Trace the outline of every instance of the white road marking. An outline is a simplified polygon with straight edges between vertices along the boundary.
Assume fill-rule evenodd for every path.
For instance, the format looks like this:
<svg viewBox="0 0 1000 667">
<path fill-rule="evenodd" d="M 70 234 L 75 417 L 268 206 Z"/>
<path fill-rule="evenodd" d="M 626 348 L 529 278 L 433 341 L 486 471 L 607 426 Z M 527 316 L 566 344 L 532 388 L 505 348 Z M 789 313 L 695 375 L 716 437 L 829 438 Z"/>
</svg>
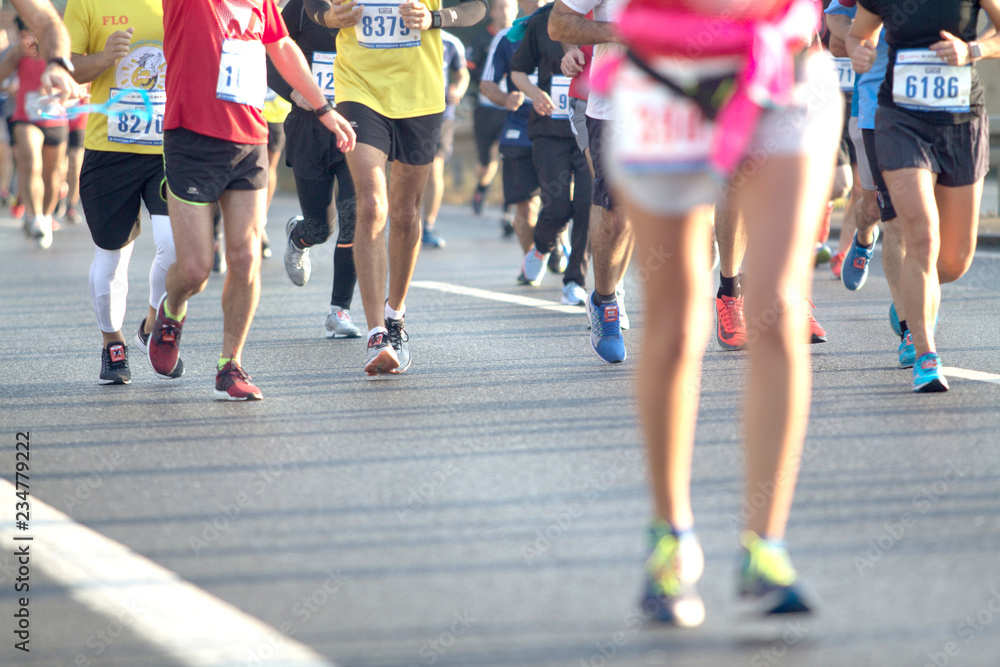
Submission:
<svg viewBox="0 0 1000 667">
<path fill-rule="evenodd" d="M 995 384 L 1000 384 L 1000 375 L 978 371 L 965 369 L 954 367 L 942 367 L 941 372 L 948 378 L 953 377 Z"/>
<path fill-rule="evenodd" d="M 508 303 L 561 313 L 580 314 L 585 313 L 584 306 L 569 306 L 546 300 L 485 290 L 447 283 L 432 281 L 413 281 L 410 286 L 420 288 Z"/>
<path fill-rule="evenodd" d="M 76 522 L 68 516 L 34 497 L 30 497 L 30 532 L 14 531 L 13 502 L 5 502 L 0 535 L 4 550 L 29 545 L 30 564 L 67 588 L 73 599 L 97 613 L 116 620 L 140 637 L 185 665 L 196 667 L 231 667 L 247 665 L 265 665 L 269 667 L 335 667 L 334 663 L 274 628 L 211 595 L 126 547 Z M 0 498 L 15 498 L 15 487 L 8 480 L 0 480 Z M 90 655 L 87 646 L 79 646 L 81 655 Z M 31 535 L 32 541 L 13 540 Z"/>
</svg>

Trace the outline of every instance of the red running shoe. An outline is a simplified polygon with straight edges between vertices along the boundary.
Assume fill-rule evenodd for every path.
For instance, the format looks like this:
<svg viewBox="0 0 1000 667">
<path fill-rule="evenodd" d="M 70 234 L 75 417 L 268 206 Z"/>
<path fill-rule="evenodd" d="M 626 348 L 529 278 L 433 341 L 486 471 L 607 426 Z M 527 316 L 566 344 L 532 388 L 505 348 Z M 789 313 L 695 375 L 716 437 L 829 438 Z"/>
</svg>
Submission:
<svg viewBox="0 0 1000 667">
<path fill-rule="evenodd" d="M 214 395 L 216 400 L 240 401 L 253 400 L 262 400 L 262 395 L 258 387 L 252 384 L 252 378 L 234 361 L 228 361 L 217 374 Z"/>
<path fill-rule="evenodd" d="M 717 340 L 722 348 L 728 350 L 739 350 L 745 346 L 747 338 L 746 326 L 743 314 L 743 297 L 718 296 L 716 300 L 717 316 Z"/>
<path fill-rule="evenodd" d="M 846 255 L 846 251 L 842 252 L 839 252 L 833 255 L 830 261 L 830 266 L 834 281 L 835 280 L 841 280 L 841 270 L 844 258 Z"/>
<path fill-rule="evenodd" d="M 815 307 L 813 303 L 809 300 L 805 298 L 803 306 L 809 322 L 810 336 L 810 343 L 814 344 L 827 342 L 827 333 L 819 324 L 811 312 Z"/>
<path fill-rule="evenodd" d="M 160 301 L 157 311 L 157 315 L 148 342 L 148 357 L 155 374 L 162 379 L 172 379 L 179 356 L 179 349 L 182 327 L 186 317 L 179 321 L 167 318 L 165 311 L 166 294 L 164 294 Z"/>
</svg>

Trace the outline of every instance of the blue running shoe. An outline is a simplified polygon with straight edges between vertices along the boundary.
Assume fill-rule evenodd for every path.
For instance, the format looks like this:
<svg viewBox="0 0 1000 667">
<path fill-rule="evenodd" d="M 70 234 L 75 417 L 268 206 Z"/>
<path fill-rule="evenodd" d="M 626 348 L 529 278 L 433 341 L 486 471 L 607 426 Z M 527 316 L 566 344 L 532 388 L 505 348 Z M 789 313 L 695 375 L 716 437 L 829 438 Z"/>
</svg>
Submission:
<svg viewBox="0 0 1000 667">
<path fill-rule="evenodd" d="M 534 286 L 538 286 L 541 284 L 549 257 L 549 253 L 543 254 L 539 252 L 535 246 L 532 247 L 525 256 L 522 267 L 522 275 L 527 284 Z"/>
<path fill-rule="evenodd" d="M 617 302 L 598 305 L 594 303 L 595 292 L 586 299 L 587 314 L 591 324 L 591 331 L 590 336 L 592 347 L 597 356 L 607 363 L 618 363 L 626 360 L 626 351 L 620 325 L 619 310 Z"/>
<path fill-rule="evenodd" d="M 422 233 L 422 245 L 432 248 L 444 248 L 446 245 L 444 239 L 438 236 L 431 230 L 425 228 Z"/>
<path fill-rule="evenodd" d="M 741 538 L 743 549 L 739 573 L 738 595 L 749 605 L 750 614 L 769 617 L 781 614 L 800 614 L 811 613 L 814 604 L 808 599 L 798 582 L 797 574 L 792 567 L 787 551 L 782 544 L 763 539 L 751 531 L 745 531 Z"/>
<path fill-rule="evenodd" d="M 875 245 L 879 237 L 879 229 L 876 225 L 873 230 L 873 241 L 869 248 L 858 245 L 858 237 L 856 232 L 847 254 L 844 258 L 841 273 L 843 283 L 847 289 L 854 291 L 860 290 L 866 282 L 869 272 L 869 265 L 874 253 Z"/>
<path fill-rule="evenodd" d="M 651 552 L 646 562 L 646 584 L 641 604 L 644 613 L 650 614 L 654 620 L 686 628 L 697 627 L 704 621 L 705 608 L 695 586 L 704 569 L 704 557 L 699 543 L 693 532 L 675 534 L 667 523 L 657 522 L 650 529 Z"/>
<path fill-rule="evenodd" d="M 894 332 L 897 336 L 902 336 L 903 334 L 900 326 L 900 322 L 895 308 L 895 304 L 891 303 L 889 311 L 890 326 Z"/>
<path fill-rule="evenodd" d="M 911 335 L 908 329 L 902 339 L 898 349 L 899 365 L 902 368 L 910 368 L 914 366 L 915 360 L 915 350 Z"/>
<path fill-rule="evenodd" d="M 949 386 L 947 381 L 940 371 L 940 357 L 935 353 L 931 352 L 921 356 L 913 366 L 913 391 L 920 393 L 936 393 L 949 391 Z"/>
</svg>

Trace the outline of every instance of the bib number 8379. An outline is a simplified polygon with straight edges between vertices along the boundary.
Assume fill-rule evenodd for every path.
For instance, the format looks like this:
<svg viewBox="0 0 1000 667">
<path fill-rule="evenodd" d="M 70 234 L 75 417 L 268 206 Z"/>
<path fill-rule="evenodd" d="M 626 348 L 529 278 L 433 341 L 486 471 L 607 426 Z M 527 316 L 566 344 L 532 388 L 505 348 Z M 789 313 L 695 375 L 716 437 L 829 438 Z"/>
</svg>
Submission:
<svg viewBox="0 0 1000 667">
<path fill-rule="evenodd" d="M 959 84 L 958 77 L 950 77 L 938 76 L 934 77 L 926 76 L 920 77 L 912 75 L 906 78 L 906 96 L 911 99 L 919 97 L 926 99 L 934 98 L 940 100 L 957 98 L 959 94 Z"/>
<path fill-rule="evenodd" d="M 397 21 L 399 25 L 398 35 L 404 37 L 410 35 L 410 29 L 405 26 L 401 17 L 393 16 L 373 16 L 365 15 L 362 19 L 362 34 L 366 37 L 384 37 L 386 36 L 393 37 L 397 35 L 396 29 Z M 388 22 L 388 31 L 385 29 Z"/>
</svg>

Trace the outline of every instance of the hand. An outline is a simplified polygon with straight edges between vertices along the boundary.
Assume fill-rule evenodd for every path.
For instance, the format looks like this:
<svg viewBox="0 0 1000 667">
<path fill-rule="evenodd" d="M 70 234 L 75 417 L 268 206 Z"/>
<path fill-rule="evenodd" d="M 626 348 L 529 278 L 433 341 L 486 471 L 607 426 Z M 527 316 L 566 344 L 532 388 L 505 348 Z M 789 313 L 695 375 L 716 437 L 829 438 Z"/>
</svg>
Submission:
<svg viewBox="0 0 1000 667">
<path fill-rule="evenodd" d="M 304 96 L 297 91 L 292 90 L 290 97 L 293 102 L 298 106 L 303 109 L 307 111 L 314 111 L 314 109 L 305 98 Z"/>
<path fill-rule="evenodd" d="M 862 40 L 858 47 L 851 54 L 852 67 L 856 73 L 861 74 L 867 73 L 871 68 L 877 56 L 875 46 L 870 40 Z"/>
<path fill-rule="evenodd" d="M 508 93 L 505 106 L 506 110 L 513 112 L 518 110 L 523 105 L 525 95 L 519 91 Z"/>
<path fill-rule="evenodd" d="M 340 29 L 353 27 L 360 22 L 363 14 L 363 8 L 352 0 L 337 4 L 333 4 L 331 9 L 325 13 L 324 18 L 327 27 Z"/>
<path fill-rule="evenodd" d="M 134 28 L 130 27 L 125 31 L 117 31 L 108 37 L 103 53 L 107 66 L 110 67 L 128 54 L 132 36 L 134 32 Z"/>
<path fill-rule="evenodd" d="M 449 85 L 447 90 L 446 97 L 446 103 L 449 105 L 458 105 L 461 101 L 461 97 L 456 94 L 456 89 L 454 85 Z"/>
<path fill-rule="evenodd" d="M 555 111 L 555 106 L 548 94 L 543 91 L 539 91 L 540 95 L 537 99 L 533 99 L 534 110 L 541 115 L 545 116 L 549 116 Z"/>
<path fill-rule="evenodd" d="M 411 0 L 400 4 L 399 7 L 400 15 L 404 24 L 407 28 L 419 30 L 427 30 L 431 28 L 432 22 L 432 16 L 430 10 L 420 2 Z"/>
<path fill-rule="evenodd" d="M 561 62 L 561 70 L 564 76 L 572 78 L 582 73 L 585 63 L 585 57 L 581 49 L 575 47 L 566 52 Z"/>
<path fill-rule="evenodd" d="M 345 153 L 354 149 L 356 141 L 356 135 L 349 122 L 334 110 L 327 113 L 320 117 L 320 120 L 325 127 L 335 134 L 338 148 Z"/>
<path fill-rule="evenodd" d="M 83 100 L 89 96 L 87 89 L 76 82 L 72 75 L 60 65 L 55 63 L 50 63 L 42 73 L 40 93 L 44 96 L 52 95 L 57 97 L 58 101 L 63 104 L 73 100 Z"/>
<path fill-rule="evenodd" d="M 940 33 L 942 40 L 933 44 L 929 48 L 940 58 L 953 66 L 963 66 L 971 62 L 971 57 L 970 48 L 968 44 L 954 35 L 942 30 Z"/>
</svg>

